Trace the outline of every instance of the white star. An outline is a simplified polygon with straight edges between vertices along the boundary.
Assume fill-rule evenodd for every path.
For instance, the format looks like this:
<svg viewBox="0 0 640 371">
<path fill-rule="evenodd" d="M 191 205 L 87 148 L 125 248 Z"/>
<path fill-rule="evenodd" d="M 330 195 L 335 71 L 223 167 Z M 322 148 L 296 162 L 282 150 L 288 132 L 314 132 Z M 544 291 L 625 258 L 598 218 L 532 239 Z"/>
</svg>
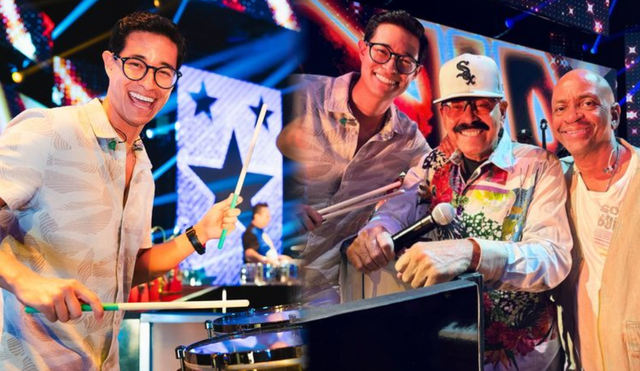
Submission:
<svg viewBox="0 0 640 371">
<path fill-rule="evenodd" d="M 594 31 L 597 33 L 601 33 L 603 28 L 603 26 L 601 22 L 599 21 L 595 21 L 594 27 Z"/>
<path fill-rule="evenodd" d="M 634 47 L 629 46 L 629 49 L 628 54 L 637 54 L 636 48 L 638 47 L 636 46 L 632 46 Z"/>
<path fill-rule="evenodd" d="M 589 13 L 594 14 L 594 9 L 593 11 L 594 4 L 592 4 L 588 2 L 586 2 L 588 8 L 587 11 Z"/>
<path fill-rule="evenodd" d="M 574 15 L 574 8 L 570 7 L 568 7 L 569 11 L 569 15 Z"/>
<path fill-rule="evenodd" d="M 626 97 L 626 102 L 629 103 L 633 103 L 633 95 L 629 94 L 627 94 Z"/>
<path fill-rule="evenodd" d="M 628 120 L 635 119 L 638 117 L 638 112 L 636 111 L 628 111 L 627 114 L 627 118 Z"/>
</svg>

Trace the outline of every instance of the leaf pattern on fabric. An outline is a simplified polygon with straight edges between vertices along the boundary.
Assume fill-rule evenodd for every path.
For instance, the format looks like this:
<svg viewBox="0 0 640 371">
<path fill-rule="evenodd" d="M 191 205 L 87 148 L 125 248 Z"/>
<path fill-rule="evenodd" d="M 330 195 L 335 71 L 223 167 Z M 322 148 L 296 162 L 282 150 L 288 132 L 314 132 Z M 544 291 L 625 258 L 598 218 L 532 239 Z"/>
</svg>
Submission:
<svg viewBox="0 0 640 371">
<path fill-rule="evenodd" d="M 86 284 L 88 279 L 92 274 L 93 262 L 95 254 L 93 250 L 88 250 L 86 255 L 84 259 L 82 260 L 78 266 L 78 279 L 81 283 Z"/>
<path fill-rule="evenodd" d="M 23 364 L 22 371 L 38 371 L 35 365 L 31 359 L 27 357 L 24 357 L 23 360 Z"/>
<path fill-rule="evenodd" d="M 53 146 L 55 150 L 60 151 L 68 151 L 72 149 L 71 145 L 57 132 L 53 132 Z"/>
<path fill-rule="evenodd" d="M 63 231 L 70 231 L 81 234 L 95 235 L 105 229 L 110 224 L 113 212 L 110 208 L 105 210 L 82 216 L 82 217 L 72 220 L 64 225 L 61 229 Z"/>
<path fill-rule="evenodd" d="M 24 347 L 21 341 L 12 336 L 7 339 L 6 340 L 6 345 L 8 350 L 15 356 L 21 356 L 25 353 L 24 351 Z"/>
<path fill-rule="evenodd" d="M 82 193 L 97 192 L 96 184 L 93 184 L 87 181 L 71 175 L 46 169 L 44 173 L 45 174 L 46 184 L 45 186 L 58 193 L 62 194 L 75 193 L 73 194 Z"/>
</svg>

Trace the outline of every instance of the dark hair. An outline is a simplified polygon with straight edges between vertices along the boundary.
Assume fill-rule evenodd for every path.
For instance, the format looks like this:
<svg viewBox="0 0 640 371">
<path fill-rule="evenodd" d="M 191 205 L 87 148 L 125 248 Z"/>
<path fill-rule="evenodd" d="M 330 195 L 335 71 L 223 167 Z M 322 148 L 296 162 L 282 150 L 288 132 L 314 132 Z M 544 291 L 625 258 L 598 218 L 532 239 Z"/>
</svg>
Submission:
<svg viewBox="0 0 640 371">
<path fill-rule="evenodd" d="M 177 47 L 178 51 L 177 64 L 176 69 L 180 69 L 186 54 L 186 43 L 176 24 L 164 17 L 159 15 L 147 12 L 135 12 L 117 21 L 112 29 L 109 44 L 109 49 L 113 54 L 118 54 L 124 49 L 126 40 L 129 34 L 137 31 L 148 32 L 165 36 L 169 38 Z"/>
<path fill-rule="evenodd" d="M 426 37 L 424 28 L 420 22 L 404 10 L 394 10 L 374 15 L 371 17 L 366 25 L 364 39 L 366 41 L 370 41 L 379 25 L 384 24 L 392 24 L 403 28 L 418 38 L 419 42 L 419 47 L 418 62 L 422 64 L 427 54 L 428 41 Z"/>
<path fill-rule="evenodd" d="M 269 207 L 267 203 L 257 203 L 257 204 L 253 206 L 252 211 L 253 215 L 257 214 L 258 213 L 260 209 L 265 208 L 269 208 Z"/>
</svg>

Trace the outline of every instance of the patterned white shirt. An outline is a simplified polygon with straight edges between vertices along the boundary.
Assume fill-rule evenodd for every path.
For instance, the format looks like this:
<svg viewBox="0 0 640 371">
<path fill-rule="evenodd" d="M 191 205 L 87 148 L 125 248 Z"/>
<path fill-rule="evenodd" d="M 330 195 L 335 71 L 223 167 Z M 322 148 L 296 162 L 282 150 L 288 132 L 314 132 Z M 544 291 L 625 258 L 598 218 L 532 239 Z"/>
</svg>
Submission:
<svg viewBox="0 0 640 371">
<path fill-rule="evenodd" d="M 135 151 L 136 161 L 126 205 L 124 203 L 126 149 L 109 122 L 100 101 L 96 99 L 83 106 L 25 111 L 11 121 L 0 139 L 0 197 L 9 205 L 0 211 L 0 248 L 43 277 L 55 277 L 78 280 L 96 293 L 103 302 L 123 302 L 128 298 L 137 254 L 140 249 L 151 246 L 150 232 L 154 187 L 150 162 L 145 150 Z M 4 303 L 2 316 L 4 323 L 0 353 L 2 370 L 118 370 L 118 333 L 124 312 L 107 312 L 100 323 L 90 313 L 66 323 L 50 323 L 43 315 L 26 315 L 23 307 L 10 292 L 3 292 Z"/>
</svg>

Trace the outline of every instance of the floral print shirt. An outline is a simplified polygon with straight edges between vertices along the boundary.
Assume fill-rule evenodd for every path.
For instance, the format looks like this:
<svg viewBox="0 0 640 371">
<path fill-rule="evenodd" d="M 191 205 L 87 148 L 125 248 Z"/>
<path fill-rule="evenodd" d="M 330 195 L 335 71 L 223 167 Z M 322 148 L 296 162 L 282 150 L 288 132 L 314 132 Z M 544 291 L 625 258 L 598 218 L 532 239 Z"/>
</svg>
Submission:
<svg viewBox="0 0 640 371">
<path fill-rule="evenodd" d="M 511 142 L 507 136 L 503 136 L 491 156 L 465 181 L 462 175 L 463 158 L 458 151 L 449 158 L 436 149 L 426 155 L 421 166 L 414 167 L 406 177 L 403 186 L 407 193 L 382 205 L 366 228 L 382 225 L 393 234 L 431 212 L 436 205 L 443 202 L 451 203 L 456 211 L 456 217 L 450 225 L 438 228 L 423 237 L 424 240 L 449 240 L 473 237 L 481 247 L 482 252 L 478 271 L 483 274 L 486 284 L 484 296 L 485 324 L 485 369 L 532 370 L 546 369 L 558 352 L 555 324 L 555 308 L 544 292 L 558 285 L 568 274 L 571 263 L 570 253 L 572 242 L 565 209 L 566 189 L 559 161 L 555 156 L 540 148 Z"/>
</svg>

